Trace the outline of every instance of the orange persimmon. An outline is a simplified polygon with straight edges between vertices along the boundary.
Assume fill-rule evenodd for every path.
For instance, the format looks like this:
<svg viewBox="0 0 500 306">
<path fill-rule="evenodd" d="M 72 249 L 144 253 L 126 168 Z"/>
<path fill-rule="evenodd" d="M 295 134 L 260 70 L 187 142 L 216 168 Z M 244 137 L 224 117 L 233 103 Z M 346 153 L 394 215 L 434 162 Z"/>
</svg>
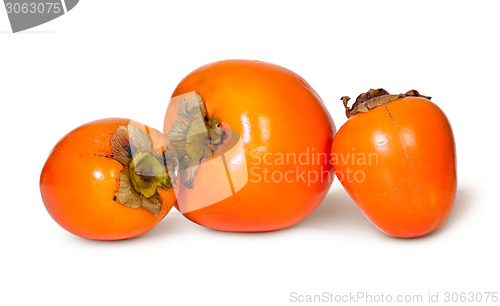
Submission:
<svg viewBox="0 0 500 306">
<path fill-rule="evenodd" d="M 96 240 L 118 240 L 138 236 L 152 229 L 168 212 L 175 203 L 175 196 L 166 167 L 168 156 L 174 154 L 169 148 L 167 139 L 160 132 L 127 119 L 117 119 L 113 118 L 94 121 L 77 128 L 62 138 L 52 151 L 45 164 L 40 177 L 40 185 L 41 195 L 46 208 L 54 220 L 67 231 L 84 238 Z"/>
<path fill-rule="evenodd" d="M 254 232 L 278 230 L 292 225 L 302 220 L 318 206 L 328 191 L 334 176 L 329 158 L 331 142 L 335 132 L 335 127 L 319 96 L 303 78 L 288 69 L 269 63 L 246 60 L 227 60 L 206 65 L 197 69 L 184 78 L 174 91 L 165 117 L 164 132 L 176 149 L 180 164 L 179 181 L 174 188 L 177 193 L 177 207 L 183 215 L 195 223 L 218 230 L 241 232 Z"/>
<path fill-rule="evenodd" d="M 382 89 L 370 91 L 359 96 L 352 108 L 347 107 L 348 97 L 343 98 L 347 114 L 350 118 L 339 130 L 332 144 L 332 160 L 335 171 L 344 188 L 370 221 L 382 231 L 392 236 L 406 238 L 423 236 L 435 230 L 445 221 L 453 206 L 457 186 L 455 148 L 453 133 L 448 119 L 439 107 L 430 101 L 430 97 L 422 96 L 413 90 L 401 95 L 391 95 Z"/>
</svg>

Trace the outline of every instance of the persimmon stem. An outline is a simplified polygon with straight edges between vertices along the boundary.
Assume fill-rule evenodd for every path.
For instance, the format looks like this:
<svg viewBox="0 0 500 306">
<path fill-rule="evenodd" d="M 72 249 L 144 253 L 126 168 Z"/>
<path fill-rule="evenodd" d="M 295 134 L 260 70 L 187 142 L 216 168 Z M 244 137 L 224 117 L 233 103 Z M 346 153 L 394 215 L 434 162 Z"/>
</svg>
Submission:
<svg viewBox="0 0 500 306">
<path fill-rule="evenodd" d="M 408 97 L 421 97 L 430 100 L 431 97 L 422 95 L 416 90 L 411 90 L 403 94 L 392 95 L 384 89 L 380 88 L 378 89 L 371 89 L 368 91 L 359 95 L 356 99 L 355 103 L 349 108 L 348 104 L 350 97 L 344 95 L 341 99 L 346 110 L 346 114 L 347 118 L 349 118 L 360 112 L 367 112 L 372 109 L 377 107 L 394 101 L 401 98 Z"/>
<path fill-rule="evenodd" d="M 203 100 L 199 94 L 195 93 L 192 97 L 181 101 L 178 108 L 177 115 L 180 120 L 175 122 L 166 136 L 171 142 L 175 148 L 178 155 L 180 174 L 180 180 L 184 186 L 191 188 L 199 167 L 204 158 L 212 156 L 214 150 L 216 150 L 218 145 L 222 144 L 224 135 L 224 131 L 221 127 L 221 121 L 218 117 L 212 116 L 209 118 Z"/>
<path fill-rule="evenodd" d="M 160 161 L 151 154 L 146 152 L 139 152 L 133 159 L 130 164 L 129 167 L 130 178 L 132 185 L 137 192 L 143 195 L 147 198 L 150 198 L 155 195 L 159 186 L 167 183 L 168 178 L 165 166 L 160 163 Z"/>
<path fill-rule="evenodd" d="M 110 141 L 112 157 L 123 165 L 123 169 L 120 173 L 119 178 L 119 186 L 114 195 L 113 200 L 129 208 L 145 208 L 157 216 L 162 212 L 162 205 L 163 201 L 158 192 L 158 187 L 164 190 L 172 189 L 172 183 L 168 172 L 165 165 L 171 156 L 170 151 L 167 150 L 163 151 L 161 156 L 152 154 L 152 147 L 153 145 L 151 137 L 138 128 L 130 125 L 128 126 L 119 126 L 112 135 Z"/>
</svg>

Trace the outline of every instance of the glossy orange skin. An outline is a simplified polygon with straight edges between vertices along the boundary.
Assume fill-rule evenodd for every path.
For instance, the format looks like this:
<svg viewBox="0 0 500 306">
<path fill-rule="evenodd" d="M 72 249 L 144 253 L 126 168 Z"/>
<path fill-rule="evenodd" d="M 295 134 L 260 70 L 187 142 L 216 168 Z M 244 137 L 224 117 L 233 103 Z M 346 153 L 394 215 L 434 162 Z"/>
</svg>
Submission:
<svg viewBox="0 0 500 306">
<path fill-rule="evenodd" d="M 181 186 L 178 194 L 180 210 L 190 220 L 204 226 L 218 230 L 240 232 L 257 232 L 277 230 L 288 227 L 300 221 L 312 212 L 321 202 L 328 191 L 334 176 L 330 161 L 315 165 L 299 165 L 299 170 L 323 172 L 319 174 L 321 182 L 307 184 L 298 180 L 272 179 L 266 180 L 257 167 L 275 172 L 297 171 L 296 165 L 289 163 L 278 165 L 275 159 L 279 153 L 301 154 L 308 148 L 329 155 L 331 142 L 335 132 L 335 127 L 319 96 L 303 78 L 288 69 L 268 63 L 248 60 L 227 60 L 206 65 L 194 71 L 182 80 L 173 93 L 172 97 L 196 91 L 203 98 L 209 117 L 215 116 L 222 120 L 222 127 L 237 131 L 241 137 L 242 151 L 225 158 L 232 159 L 228 164 L 232 172 L 233 184 L 238 184 L 244 181 L 245 166 L 238 165 L 239 157 L 246 159 L 249 175 L 246 184 L 230 196 L 205 207 L 195 209 L 197 204 L 209 198 L 217 199 L 223 189 L 227 187 L 228 173 L 207 163 L 202 163 L 193 184 L 193 190 Z M 174 114 L 178 105 L 169 103 L 163 132 L 168 132 L 176 118 Z M 272 165 L 263 166 L 262 161 L 267 156 L 266 161 Z M 255 175 L 251 175 L 252 168 Z"/>
<path fill-rule="evenodd" d="M 340 129 L 332 144 L 332 160 L 337 176 L 347 192 L 371 222 L 384 232 L 394 237 L 409 238 L 423 236 L 435 230 L 444 222 L 451 210 L 455 199 L 457 185 L 455 147 L 452 129 L 445 115 L 438 106 L 424 98 L 406 97 L 375 108 L 366 113 L 359 113 L 350 118 Z M 347 157 L 349 153 L 365 154 L 366 163 L 357 157 L 353 160 Z M 350 180 L 347 174 L 348 170 L 352 173 Z M 365 174 L 363 181 L 359 170 Z M 358 171 L 357 180 L 352 176 Z"/>
<path fill-rule="evenodd" d="M 110 137 L 119 126 L 132 124 L 141 128 L 143 127 L 126 119 L 113 118 L 100 120 L 88 123 L 77 128 L 68 134 L 55 146 L 47 160 L 41 173 L 40 184 L 41 195 L 47 211 L 58 224 L 68 231 L 83 238 L 97 240 L 117 240 L 135 237 L 148 231 L 164 218 L 175 202 L 175 194 L 173 189 L 166 191 L 157 189 L 163 201 L 162 208 L 162 213 L 156 217 L 149 211 L 143 208 L 131 208 L 124 206 L 113 200 L 114 195 L 119 183 L 119 174 L 123 167 L 117 160 L 113 159 L 110 146 Z M 166 143 L 163 135 L 158 131 L 148 128 L 155 147 L 153 153 Z"/>
</svg>

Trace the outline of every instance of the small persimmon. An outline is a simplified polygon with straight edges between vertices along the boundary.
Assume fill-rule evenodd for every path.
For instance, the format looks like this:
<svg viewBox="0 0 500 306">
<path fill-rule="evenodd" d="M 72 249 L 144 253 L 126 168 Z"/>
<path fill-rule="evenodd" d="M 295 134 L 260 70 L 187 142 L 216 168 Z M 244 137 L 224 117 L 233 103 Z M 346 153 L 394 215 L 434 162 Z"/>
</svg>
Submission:
<svg viewBox="0 0 500 306">
<path fill-rule="evenodd" d="M 54 147 L 43 168 L 40 179 L 40 188 L 43 201 L 47 210 L 54 220 L 66 230 L 80 237 L 96 240 L 117 240 L 135 237 L 148 231 L 161 221 L 175 203 L 175 194 L 172 188 L 167 165 L 170 159 L 175 158 L 166 138 L 160 132 L 128 119 L 113 119 L 94 121 L 79 127 L 68 134 Z"/>
<path fill-rule="evenodd" d="M 442 110 L 427 97 L 414 90 L 398 95 L 391 95 L 383 89 L 372 90 L 360 95 L 352 107 L 347 106 L 349 97 L 343 98 L 348 120 L 339 130 L 332 144 L 332 160 L 335 171 L 344 188 L 370 221 L 382 231 L 395 237 L 410 238 L 426 235 L 441 226 L 449 214 L 453 206 L 457 185 L 455 149 L 453 133 L 449 122 Z"/>
<path fill-rule="evenodd" d="M 165 117 L 164 132 L 175 147 L 179 161 L 179 184 L 173 187 L 177 192 L 178 208 L 185 217 L 198 224 L 218 230 L 241 232 L 256 232 L 278 230 L 295 224 L 311 213 L 321 202 L 327 193 L 334 177 L 329 157 L 331 142 L 335 133 L 335 126 L 320 97 L 304 79 L 290 70 L 269 63 L 247 60 L 227 60 L 206 65 L 197 69 L 184 78 L 174 91 Z"/>
</svg>

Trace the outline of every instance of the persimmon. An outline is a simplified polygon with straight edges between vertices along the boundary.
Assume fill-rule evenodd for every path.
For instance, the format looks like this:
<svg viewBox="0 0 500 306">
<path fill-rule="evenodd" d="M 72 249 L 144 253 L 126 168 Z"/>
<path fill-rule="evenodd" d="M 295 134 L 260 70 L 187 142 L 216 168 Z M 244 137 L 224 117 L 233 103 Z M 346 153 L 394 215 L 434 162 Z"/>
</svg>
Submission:
<svg viewBox="0 0 500 306">
<path fill-rule="evenodd" d="M 339 130 L 332 143 L 332 163 L 338 178 L 347 192 L 369 220 L 382 231 L 392 236 L 406 238 L 423 236 L 435 230 L 442 225 L 452 209 L 456 193 L 457 184 L 454 136 L 449 122 L 442 110 L 427 97 L 414 90 L 398 95 L 391 95 L 383 89 L 371 90 L 358 97 L 352 107 L 347 106 L 349 98 L 343 97 L 344 105 L 349 119 Z"/>
<path fill-rule="evenodd" d="M 304 79 L 290 70 L 265 62 L 245 60 L 226 60 L 202 66 L 191 73 L 182 80 L 174 91 L 165 116 L 164 131 L 176 150 L 179 161 L 179 182 L 174 187 L 177 194 L 177 207 L 184 216 L 196 223 L 217 230 L 240 232 L 252 232 L 271 231 L 288 227 L 302 220 L 318 206 L 328 191 L 334 176 L 329 158 L 331 142 L 335 132 L 335 126 L 320 97 Z"/>
<path fill-rule="evenodd" d="M 118 240 L 138 236 L 152 229 L 168 212 L 176 201 L 167 165 L 175 158 L 175 154 L 167 139 L 160 132 L 128 119 L 119 119 L 113 118 L 95 121 L 78 127 L 59 141 L 50 154 L 43 168 L 40 179 L 40 188 L 43 201 L 48 212 L 56 222 L 69 232 L 84 238 L 96 240 Z"/>
</svg>

